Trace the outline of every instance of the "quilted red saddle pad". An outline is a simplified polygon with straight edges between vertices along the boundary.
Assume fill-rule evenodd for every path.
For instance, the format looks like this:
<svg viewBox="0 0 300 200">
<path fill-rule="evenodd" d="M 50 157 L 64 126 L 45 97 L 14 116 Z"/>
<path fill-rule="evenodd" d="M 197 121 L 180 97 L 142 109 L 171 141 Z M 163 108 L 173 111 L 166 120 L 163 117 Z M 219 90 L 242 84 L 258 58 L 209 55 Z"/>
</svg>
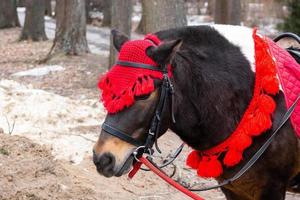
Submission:
<svg viewBox="0 0 300 200">
<path fill-rule="evenodd" d="M 300 93 L 300 64 L 298 64 L 294 58 L 285 50 L 280 47 L 270 39 L 267 39 L 269 46 L 270 53 L 272 54 L 273 58 L 276 63 L 277 71 L 281 86 L 284 93 L 286 104 L 288 108 L 290 107 L 299 95 Z M 300 103 L 298 103 L 291 117 L 291 121 L 294 128 L 296 132 L 296 134 L 300 139 Z"/>
</svg>

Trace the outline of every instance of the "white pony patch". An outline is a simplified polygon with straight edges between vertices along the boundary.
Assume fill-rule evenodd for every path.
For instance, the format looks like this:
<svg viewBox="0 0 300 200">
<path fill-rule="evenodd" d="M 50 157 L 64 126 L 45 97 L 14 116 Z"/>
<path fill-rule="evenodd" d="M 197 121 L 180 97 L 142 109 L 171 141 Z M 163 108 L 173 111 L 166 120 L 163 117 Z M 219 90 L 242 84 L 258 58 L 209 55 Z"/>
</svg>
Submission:
<svg viewBox="0 0 300 200">
<path fill-rule="evenodd" d="M 253 29 L 247 27 L 241 26 L 228 25 L 212 24 L 213 25 L 209 25 L 222 35 L 230 42 L 236 46 L 238 46 L 243 54 L 244 54 L 246 58 L 249 62 L 251 66 L 251 70 L 255 73 L 255 56 L 254 43 L 252 35 L 253 33 Z"/>
<path fill-rule="evenodd" d="M 217 31 L 222 35 L 230 42 L 236 46 L 238 46 L 243 54 L 244 54 L 246 58 L 250 64 L 251 68 L 252 71 L 255 72 L 255 50 L 253 36 L 253 29 L 243 26 L 227 25 L 215 24 L 211 24 L 213 25 L 209 25 Z M 280 82 L 279 87 L 282 92 L 282 87 Z M 261 37 L 263 37 L 258 33 L 256 34 Z M 274 56 L 273 59 L 275 59 Z"/>
</svg>

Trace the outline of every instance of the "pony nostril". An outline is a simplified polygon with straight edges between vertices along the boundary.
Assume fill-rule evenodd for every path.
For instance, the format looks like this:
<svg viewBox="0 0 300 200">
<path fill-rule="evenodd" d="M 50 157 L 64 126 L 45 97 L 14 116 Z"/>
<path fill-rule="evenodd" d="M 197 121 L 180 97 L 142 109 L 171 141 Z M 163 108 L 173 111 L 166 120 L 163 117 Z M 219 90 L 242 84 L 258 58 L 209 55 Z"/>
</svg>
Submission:
<svg viewBox="0 0 300 200">
<path fill-rule="evenodd" d="M 95 151 L 93 149 L 93 161 L 96 166 L 99 164 L 99 160 L 100 160 L 97 155 Z"/>
<path fill-rule="evenodd" d="M 93 157 L 93 161 L 97 168 L 97 171 L 107 177 L 110 177 L 114 175 L 114 170 L 115 162 L 115 157 L 110 153 L 105 153 L 100 156 L 97 156 L 94 152 Z"/>
<path fill-rule="evenodd" d="M 113 155 L 110 153 L 105 153 L 100 157 L 99 162 L 99 164 L 101 168 L 107 168 L 105 169 L 112 168 L 113 168 L 115 163 L 115 159 Z"/>
</svg>

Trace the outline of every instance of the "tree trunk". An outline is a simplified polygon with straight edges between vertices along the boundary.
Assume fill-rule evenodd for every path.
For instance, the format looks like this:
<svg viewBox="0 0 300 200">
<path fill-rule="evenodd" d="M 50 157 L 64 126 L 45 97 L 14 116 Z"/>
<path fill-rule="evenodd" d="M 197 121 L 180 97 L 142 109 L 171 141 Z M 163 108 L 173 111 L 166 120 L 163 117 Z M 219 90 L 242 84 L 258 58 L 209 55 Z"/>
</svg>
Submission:
<svg viewBox="0 0 300 200">
<path fill-rule="evenodd" d="M 25 7 L 25 1 L 27 0 L 17 0 L 17 7 Z"/>
<path fill-rule="evenodd" d="M 17 13 L 16 6 L 16 0 L 0 0 L 0 28 L 8 28 L 18 26 L 20 26 Z"/>
<path fill-rule="evenodd" d="M 145 17 L 146 19 L 144 11 L 146 10 L 145 8 L 146 6 L 145 1 L 142 0 L 141 2 L 142 12 L 141 20 L 140 21 L 137 28 L 136 27 L 136 32 L 139 33 L 146 33 L 145 26 Z"/>
<path fill-rule="evenodd" d="M 51 18 L 52 14 L 52 11 L 51 0 L 45 0 L 45 15 L 50 16 Z"/>
<path fill-rule="evenodd" d="M 165 1 L 157 0 L 142 0 L 142 4 L 143 8 L 141 24 L 139 26 L 138 31 L 143 33 L 154 32 L 164 29 L 179 27 L 184 26 L 187 24 L 186 16 L 186 12 L 184 4 L 184 0 L 163 0 Z"/>
<path fill-rule="evenodd" d="M 241 21 L 241 4 L 240 0 L 219 0 L 215 2 L 215 6 L 214 19 L 216 24 L 225 24 L 240 25 Z"/>
<path fill-rule="evenodd" d="M 85 1 L 85 6 L 86 12 L 85 10 L 86 17 L 86 21 L 88 24 L 92 23 L 92 19 L 90 15 L 90 12 L 92 8 L 91 7 L 91 0 L 85 0 L 86 2 Z"/>
<path fill-rule="evenodd" d="M 47 40 L 47 37 L 45 31 L 45 23 L 44 16 L 45 4 L 45 0 L 27 0 L 25 4 L 26 8 L 26 14 L 24 26 L 21 33 L 20 40 L 27 40 L 38 41 Z"/>
<path fill-rule="evenodd" d="M 112 5 L 112 1 L 110 0 L 104 0 L 102 1 L 103 3 L 103 19 L 102 26 L 111 26 L 111 19 Z"/>
<path fill-rule="evenodd" d="M 89 51 L 86 36 L 86 23 L 85 4 L 84 0 L 60 0 L 56 2 L 56 31 L 53 46 L 50 52 L 54 51 L 54 53 L 63 52 L 67 55 L 79 55 L 83 53 L 88 53 Z"/>
<path fill-rule="evenodd" d="M 111 17 L 112 15 L 111 27 L 112 29 L 116 29 L 130 36 L 131 28 L 132 5 L 132 0 L 111 0 L 112 4 L 112 10 Z M 118 52 L 115 50 L 113 46 L 112 38 L 111 36 L 110 43 L 110 53 L 109 64 L 109 68 L 115 63 L 117 55 Z"/>
<path fill-rule="evenodd" d="M 207 3 L 208 3 L 207 8 L 207 13 L 205 14 L 213 16 L 214 14 L 215 4 L 216 0 L 208 0 Z"/>
</svg>

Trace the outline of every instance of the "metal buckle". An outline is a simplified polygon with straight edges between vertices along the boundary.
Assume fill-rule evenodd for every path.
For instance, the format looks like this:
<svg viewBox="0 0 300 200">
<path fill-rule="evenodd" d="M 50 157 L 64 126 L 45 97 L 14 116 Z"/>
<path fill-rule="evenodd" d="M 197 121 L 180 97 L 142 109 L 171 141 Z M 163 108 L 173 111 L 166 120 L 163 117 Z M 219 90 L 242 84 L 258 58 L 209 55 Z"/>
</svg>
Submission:
<svg viewBox="0 0 300 200">
<path fill-rule="evenodd" d="M 148 134 L 152 135 L 153 137 L 155 135 L 155 131 L 154 133 L 151 129 L 149 129 Z M 145 147 L 145 146 L 144 145 L 144 147 Z"/>
<path fill-rule="evenodd" d="M 134 159 L 138 162 L 139 162 L 141 161 L 137 158 L 138 152 L 140 149 L 144 149 L 142 155 L 145 154 L 148 156 L 146 157 L 152 157 L 152 152 L 150 148 L 145 149 L 147 148 L 144 146 L 140 146 L 138 147 L 137 147 L 133 153 Z"/>
</svg>

